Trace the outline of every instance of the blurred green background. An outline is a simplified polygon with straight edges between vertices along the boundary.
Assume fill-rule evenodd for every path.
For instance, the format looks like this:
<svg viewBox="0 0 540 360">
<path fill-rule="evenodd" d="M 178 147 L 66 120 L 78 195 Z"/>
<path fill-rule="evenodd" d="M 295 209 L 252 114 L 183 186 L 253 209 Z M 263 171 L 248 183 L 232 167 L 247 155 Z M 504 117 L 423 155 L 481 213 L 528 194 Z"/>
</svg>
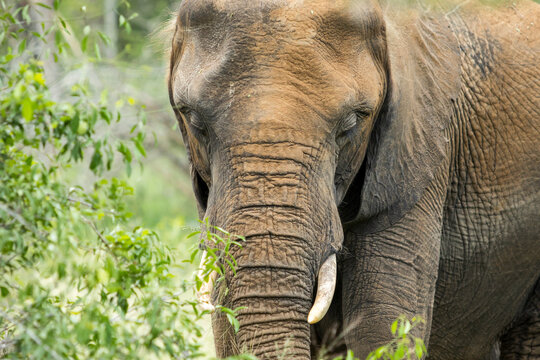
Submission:
<svg viewBox="0 0 540 360">
<path fill-rule="evenodd" d="M 98 96 L 104 89 L 113 98 L 126 98 L 113 105 L 122 112 L 122 119 L 114 129 L 118 134 L 127 133 L 133 124 L 130 120 L 135 118 L 133 107 L 128 106 L 128 101 L 134 101 L 145 108 L 147 120 L 147 136 L 145 142 L 147 156 L 141 161 L 141 167 L 134 166 L 129 181 L 135 188 L 135 195 L 130 201 L 133 223 L 158 231 L 163 241 L 175 248 L 183 247 L 181 243 L 186 234 L 198 228 L 196 208 L 189 178 L 189 169 L 185 151 L 175 118 L 169 103 L 166 83 L 168 35 L 161 32 L 180 1 L 164 0 L 132 0 L 128 2 L 117 0 L 73 1 L 60 1 L 59 11 L 72 27 L 73 37 L 67 41 L 78 42 L 86 33 L 90 34 L 85 44 L 79 43 L 71 44 L 75 57 L 73 61 L 55 62 L 53 58 L 46 56 L 47 45 L 36 44 L 35 54 L 45 61 L 45 76 L 53 95 L 62 96 L 80 79 L 87 79 L 93 95 Z M 91 174 L 82 167 L 72 170 L 77 183 L 89 183 Z M 50 12 L 46 9 L 39 9 L 39 13 L 31 14 L 42 22 Z M 100 56 L 85 58 L 86 48 L 91 49 L 98 47 Z M 109 44 L 104 44 L 96 33 L 103 32 L 110 40 Z M 123 170 L 119 169 L 116 176 L 121 176 Z M 53 0 L 41 1 L 52 5 Z M 81 49 L 78 57 L 76 49 Z"/>
<path fill-rule="evenodd" d="M 158 0 L 153 1 L 139 0 L 125 2 L 121 0 L 60 1 L 60 13 L 71 22 L 75 34 L 83 34 L 90 29 L 101 31 L 110 38 L 110 44 L 104 45 L 99 42 L 96 36 L 89 38 L 87 47 L 91 48 L 96 44 L 100 47 L 101 59 L 85 63 L 74 63 L 71 67 L 60 66 L 49 59 L 46 63 L 46 79 L 54 93 L 61 94 L 80 78 L 88 78 L 96 95 L 102 89 L 131 97 L 146 108 L 148 135 L 146 141 L 147 158 L 143 160 L 142 169 L 134 168 L 130 181 L 136 189 L 134 198 L 131 202 L 134 222 L 143 226 L 158 230 L 163 240 L 172 244 L 180 241 L 187 228 L 198 228 L 196 208 L 189 178 L 187 159 L 175 118 L 169 103 L 166 84 L 168 35 L 161 33 L 180 1 Z M 117 130 L 121 133 L 129 130 L 131 122 L 123 120 Z M 125 108 L 124 120 L 133 116 L 129 107 L 119 102 L 118 107 Z M 46 16 L 47 11 L 43 11 L 41 16 Z"/>
<path fill-rule="evenodd" d="M 145 147 L 147 154 L 139 166 L 134 166 L 128 181 L 135 188 L 134 195 L 129 200 L 130 210 L 133 214 L 130 223 L 134 226 L 140 226 L 154 230 L 160 235 L 160 239 L 170 247 L 178 260 L 189 258 L 189 250 L 197 243 L 197 238 L 186 239 L 186 235 L 199 229 L 195 201 L 191 187 L 187 157 L 172 109 L 169 103 L 166 82 L 168 64 L 167 51 L 171 35 L 164 30 L 181 1 L 163 0 L 95 0 L 91 1 L 61 0 L 59 4 L 59 13 L 67 22 L 73 37 L 66 37 L 73 54 L 57 61 L 49 54 L 55 40 L 51 38 L 48 45 L 38 42 L 29 45 L 36 57 L 44 62 L 45 77 L 53 96 L 60 98 L 66 95 L 72 86 L 84 79 L 91 90 L 90 96 L 99 97 L 103 90 L 112 99 L 122 98 L 112 106 L 121 111 L 123 119 L 114 126 L 115 136 L 127 134 L 136 121 L 135 109 L 128 103 L 135 102 L 138 108 L 142 105 L 147 119 Z M 53 12 L 43 7 L 32 6 L 30 16 L 36 28 L 27 30 L 40 32 L 39 24 L 53 21 Z M 69 180 L 82 185 L 90 185 L 94 179 L 86 163 L 72 169 Z M 209 358 L 214 354 L 211 327 L 208 319 L 204 326 L 205 352 Z M 182 267 L 177 271 L 181 277 L 188 278 L 195 269 L 190 264 L 178 264 Z M 111 174 L 117 177 L 126 177 L 124 168 L 119 168 Z M 16 1 L 20 6 L 36 4 L 34 0 Z M 39 0 L 52 8 L 54 0 Z"/>
</svg>

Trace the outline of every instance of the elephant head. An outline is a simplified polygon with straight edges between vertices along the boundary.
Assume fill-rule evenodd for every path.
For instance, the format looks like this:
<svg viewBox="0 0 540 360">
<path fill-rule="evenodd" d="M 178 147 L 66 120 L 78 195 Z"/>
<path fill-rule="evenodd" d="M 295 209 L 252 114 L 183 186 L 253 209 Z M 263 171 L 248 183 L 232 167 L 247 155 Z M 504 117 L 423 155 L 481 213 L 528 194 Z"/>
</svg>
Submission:
<svg viewBox="0 0 540 360">
<path fill-rule="evenodd" d="M 344 231 L 353 227 L 366 231 L 377 231 L 400 219 L 422 195 L 445 151 L 448 105 L 455 89 L 449 74 L 453 66 L 451 40 L 443 26 L 405 20 L 411 29 L 405 36 L 399 35 L 398 25 L 388 21 L 378 4 L 368 1 L 298 1 L 186 0 L 180 5 L 172 46 L 169 82 L 170 100 L 178 119 L 190 160 L 193 185 L 201 218 L 207 217 L 212 224 L 245 237 L 244 247 L 231 250 L 238 263 L 236 274 L 226 273 L 226 291 L 221 299 L 216 288 L 213 298 L 229 307 L 245 307 L 238 315 L 241 330 L 235 335 L 220 314 L 214 314 L 213 322 L 218 356 L 224 356 L 247 350 L 265 358 L 277 358 L 284 347 L 288 358 L 310 359 L 310 326 L 322 318 L 330 305 L 336 281 L 335 261 L 344 241 Z"/>
</svg>

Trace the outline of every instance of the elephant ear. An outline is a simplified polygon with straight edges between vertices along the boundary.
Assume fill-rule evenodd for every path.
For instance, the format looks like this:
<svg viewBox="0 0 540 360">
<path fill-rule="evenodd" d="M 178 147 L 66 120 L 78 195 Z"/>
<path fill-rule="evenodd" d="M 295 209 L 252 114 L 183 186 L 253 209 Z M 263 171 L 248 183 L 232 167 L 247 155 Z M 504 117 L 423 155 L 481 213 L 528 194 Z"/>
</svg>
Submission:
<svg viewBox="0 0 540 360">
<path fill-rule="evenodd" d="M 190 132 L 188 127 L 184 122 L 182 116 L 178 110 L 175 99 L 175 91 L 174 84 L 176 80 L 175 75 L 177 67 L 184 50 L 184 40 L 185 32 L 184 30 L 186 19 L 182 19 L 178 16 L 171 20 L 168 31 L 173 33 L 171 44 L 169 70 L 167 82 L 170 102 L 178 121 L 186 151 L 188 159 L 191 180 L 197 204 L 198 214 L 200 219 L 204 219 L 209 192 L 208 186 L 203 177 L 204 176 L 208 182 L 210 177 L 208 172 L 198 171 L 196 163 L 198 163 L 201 169 L 205 169 L 208 159 L 202 154 L 205 154 L 203 147 Z"/>
<path fill-rule="evenodd" d="M 406 20 L 407 25 L 401 26 L 387 21 L 388 87 L 386 98 L 373 130 L 362 171 L 363 181 L 355 223 L 360 230 L 367 233 L 379 231 L 392 225 L 401 219 L 418 201 L 449 153 L 449 129 L 452 116 L 453 103 L 459 90 L 460 68 L 457 42 L 447 22 L 438 22 L 430 18 L 418 17 L 414 20 Z"/>
</svg>

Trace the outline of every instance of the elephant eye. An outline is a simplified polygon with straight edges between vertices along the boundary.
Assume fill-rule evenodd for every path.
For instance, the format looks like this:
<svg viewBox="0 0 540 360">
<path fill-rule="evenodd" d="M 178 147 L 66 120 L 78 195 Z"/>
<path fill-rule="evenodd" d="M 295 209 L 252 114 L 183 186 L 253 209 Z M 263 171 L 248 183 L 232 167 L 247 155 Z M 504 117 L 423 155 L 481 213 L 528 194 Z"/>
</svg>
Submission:
<svg viewBox="0 0 540 360">
<path fill-rule="evenodd" d="M 356 115 L 358 119 L 364 119 L 370 116 L 372 110 L 370 109 L 372 108 L 366 108 L 362 109 L 357 109 L 355 112 Z"/>
<path fill-rule="evenodd" d="M 180 113 L 184 120 L 188 125 L 195 129 L 196 132 L 204 136 L 206 136 L 206 128 L 205 124 L 197 113 L 191 109 L 186 107 L 183 107 L 179 109 L 179 113 Z"/>
<path fill-rule="evenodd" d="M 352 113 L 348 116 L 342 121 L 340 130 L 338 134 L 338 143 L 343 145 L 347 140 L 345 139 L 350 139 L 350 135 L 352 134 L 352 130 L 357 126 L 358 122 L 368 117 L 369 117 L 369 111 L 361 109 L 362 110 L 357 110 Z"/>
<path fill-rule="evenodd" d="M 199 129 L 202 129 L 203 125 L 199 118 L 199 116 L 192 110 L 186 107 L 183 107 L 179 109 L 179 111 L 182 116 L 187 123 L 192 126 Z"/>
</svg>

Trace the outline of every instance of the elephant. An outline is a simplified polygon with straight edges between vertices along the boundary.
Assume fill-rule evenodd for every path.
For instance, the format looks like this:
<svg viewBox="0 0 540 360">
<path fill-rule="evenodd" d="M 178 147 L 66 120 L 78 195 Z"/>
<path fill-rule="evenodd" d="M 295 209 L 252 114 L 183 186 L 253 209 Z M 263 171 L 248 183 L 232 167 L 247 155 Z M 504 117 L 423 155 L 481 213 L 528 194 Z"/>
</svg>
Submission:
<svg viewBox="0 0 540 360">
<path fill-rule="evenodd" d="M 217 356 L 224 357 L 248 351 L 263 359 L 308 359 L 350 350 L 360 358 L 391 339 L 390 324 L 401 315 L 426 319 L 412 333 L 426 342 L 429 359 L 540 359 L 540 6 L 534 2 L 520 1 L 493 3 L 416 4 L 371 0 L 184 0 L 175 14 L 167 82 L 170 100 L 188 153 L 193 188 L 200 218 L 245 238 L 244 244 L 229 249 L 238 266 L 225 271 L 224 281 L 204 283 L 200 304 L 208 309 L 218 304 L 239 309 L 237 333 L 220 311 L 213 312 L 212 321 Z"/>
</svg>

